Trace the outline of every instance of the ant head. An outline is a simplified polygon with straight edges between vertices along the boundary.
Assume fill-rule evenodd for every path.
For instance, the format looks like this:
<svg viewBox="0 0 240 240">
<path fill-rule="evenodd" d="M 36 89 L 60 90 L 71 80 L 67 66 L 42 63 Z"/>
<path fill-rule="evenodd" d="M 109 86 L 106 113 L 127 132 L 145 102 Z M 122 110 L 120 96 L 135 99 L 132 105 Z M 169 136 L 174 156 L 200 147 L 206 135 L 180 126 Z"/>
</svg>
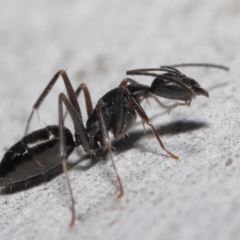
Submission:
<svg viewBox="0 0 240 240">
<path fill-rule="evenodd" d="M 186 101 L 186 99 L 191 100 L 197 95 L 201 95 L 209 97 L 208 92 L 198 82 L 193 79 L 186 76 L 176 68 L 179 67 L 203 67 L 216 68 L 221 69 L 226 71 L 230 70 L 227 67 L 219 65 L 206 63 L 188 63 L 186 64 L 178 64 L 167 66 L 161 66 L 158 68 L 150 68 L 130 70 L 126 72 L 128 76 L 129 75 L 142 75 L 156 77 L 152 83 L 149 89 L 150 92 L 158 96 L 170 99 L 177 99 L 181 100 Z M 157 74 L 156 71 L 161 71 L 166 73 L 163 74 Z"/>
<path fill-rule="evenodd" d="M 206 89 L 202 88 L 204 87 L 202 86 L 195 80 L 186 76 L 183 76 L 181 79 L 181 81 L 194 91 L 195 94 L 198 95 L 202 95 L 208 97 L 209 97 L 209 94 Z"/>
<path fill-rule="evenodd" d="M 181 75 L 181 78 L 170 73 L 165 73 L 167 74 L 162 74 L 157 76 L 152 83 L 150 89 L 151 92 L 157 96 L 170 99 L 181 100 L 185 101 L 187 99 L 193 99 L 196 94 L 196 93 L 192 87 L 195 84 L 191 85 L 190 82 L 187 83 L 182 80 L 190 80 L 190 79 L 183 75 Z"/>
</svg>

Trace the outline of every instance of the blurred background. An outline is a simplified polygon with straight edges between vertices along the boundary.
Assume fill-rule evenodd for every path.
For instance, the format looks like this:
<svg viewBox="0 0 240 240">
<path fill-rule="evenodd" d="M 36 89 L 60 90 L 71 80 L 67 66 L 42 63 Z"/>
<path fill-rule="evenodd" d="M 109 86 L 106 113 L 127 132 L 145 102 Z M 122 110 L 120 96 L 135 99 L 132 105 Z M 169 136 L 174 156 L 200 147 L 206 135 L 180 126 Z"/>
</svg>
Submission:
<svg viewBox="0 0 240 240">
<path fill-rule="evenodd" d="M 168 115 L 154 103 L 143 104 L 150 118 L 157 116 L 153 121 L 168 149 L 180 157 L 180 161 L 176 163 L 165 155 L 150 132 L 145 137 L 140 123 L 133 131 L 141 130 L 141 139 L 131 142 L 131 138 L 118 146 L 126 144 L 125 150 L 117 150 L 114 155 L 126 194 L 121 200 L 117 199 L 117 187 L 114 174 L 109 161 L 101 162 L 87 171 L 70 170 L 70 176 L 77 204 L 76 209 L 79 218 L 74 229 L 68 229 L 68 222 L 70 218 L 68 190 L 63 175 L 46 184 L 26 191 L 6 196 L 0 196 L 1 209 L 0 216 L 0 239 L 80 239 L 239 239 L 240 204 L 239 187 L 239 140 L 240 132 L 239 121 L 240 33 L 240 2 L 236 0 L 203 1 L 177 0 L 170 1 L 156 0 L 111 1 L 107 0 L 92 1 L 74 0 L 46 1 L 14 0 L 10 1 L 2 0 L 0 11 L 0 121 L 1 131 L 0 148 L 2 157 L 6 149 L 22 137 L 28 116 L 35 101 L 54 74 L 61 69 L 66 70 L 75 89 L 82 82 L 88 84 L 94 105 L 106 93 L 117 86 L 125 76 L 125 71 L 136 68 L 154 67 L 170 64 L 199 62 L 221 64 L 230 67 L 231 71 L 227 73 L 219 70 L 200 68 L 180 69 L 185 73 L 204 85 L 211 95 L 209 99 L 201 97 L 195 99 L 190 108 L 179 107 Z M 31 131 L 50 124 L 57 124 L 57 95 L 65 89 L 60 79 L 39 111 L 40 121 L 35 117 L 30 127 Z M 151 78 L 140 78 L 135 79 L 147 85 L 151 83 Z M 78 159 L 80 155 L 76 153 L 72 159 Z M 191 123 L 196 127 L 191 128 L 187 123 Z M 171 130 L 172 126 L 178 130 Z"/>
</svg>

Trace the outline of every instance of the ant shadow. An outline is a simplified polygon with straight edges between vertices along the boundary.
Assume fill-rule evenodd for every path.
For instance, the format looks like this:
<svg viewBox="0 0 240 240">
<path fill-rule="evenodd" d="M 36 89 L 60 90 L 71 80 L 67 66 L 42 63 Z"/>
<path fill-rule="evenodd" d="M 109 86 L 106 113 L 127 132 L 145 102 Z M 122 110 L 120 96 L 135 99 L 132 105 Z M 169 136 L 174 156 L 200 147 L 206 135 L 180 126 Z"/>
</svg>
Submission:
<svg viewBox="0 0 240 240">
<path fill-rule="evenodd" d="M 23 191 L 52 180 L 53 179 L 63 173 L 61 161 L 58 166 L 49 171 L 47 174 L 36 176 L 30 179 L 7 186 L 0 189 L 0 194 L 2 195 L 7 194 L 11 194 L 19 191 Z M 174 135 L 194 131 L 203 128 L 208 127 L 207 123 L 199 121 L 177 121 L 164 125 L 158 126 L 156 129 L 160 136 L 167 135 Z M 147 129 L 145 134 L 143 130 L 139 130 L 130 132 L 129 137 L 125 137 L 124 139 L 118 140 L 113 140 L 112 145 L 115 149 L 114 151 L 118 154 L 129 150 L 133 148 L 135 143 L 141 138 L 149 135 L 153 135 L 151 129 Z M 85 171 L 89 169 L 95 165 L 101 160 L 108 160 L 108 155 L 107 151 L 103 152 L 100 148 L 93 157 L 89 158 L 89 155 L 85 154 L 78 160 L 73 163 L 68 163 L 69 169 L 73 169 L 79 171 Z M 78 147 L 77 152 L 79 156 L 83 153 Z"/>
</svg>

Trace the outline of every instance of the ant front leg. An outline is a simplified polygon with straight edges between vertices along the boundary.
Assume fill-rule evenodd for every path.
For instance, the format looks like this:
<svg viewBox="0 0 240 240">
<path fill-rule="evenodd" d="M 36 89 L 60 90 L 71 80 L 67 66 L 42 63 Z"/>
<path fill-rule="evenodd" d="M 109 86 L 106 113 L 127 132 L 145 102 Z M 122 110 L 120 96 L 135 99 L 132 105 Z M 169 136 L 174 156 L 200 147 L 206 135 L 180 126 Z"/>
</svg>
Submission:
<svg viewBox="0 0 240 240">
<path fill-rule="evenodd" d="M 154 99 L 157 103 L 157 104 L 163 108 L 167 109 L 166 113 L 167 112 L 169 115 L 172 109 L 177 107 L 180 106 L 185 106 L 185 105 L 189 107 L 190 107 L 192 99 L 191 101 L 191 99 L 187 100 L 183 103 L 176 103 L 172 105 L 168 106 L 162 103 L 156 96 L 152 94 L 152 95 L 149 96 Z"/>
<path fill-rule="evenodd" d="M 193 100 L 189 99 L 187 100 L 183 103 L 176 103 L 168 107 L 167 112 L 169 115 L 172 109 L 177 107 L 180 106 L 186 106 L 190 107 L 191 103 L 191 101 Z"/>
</svg>

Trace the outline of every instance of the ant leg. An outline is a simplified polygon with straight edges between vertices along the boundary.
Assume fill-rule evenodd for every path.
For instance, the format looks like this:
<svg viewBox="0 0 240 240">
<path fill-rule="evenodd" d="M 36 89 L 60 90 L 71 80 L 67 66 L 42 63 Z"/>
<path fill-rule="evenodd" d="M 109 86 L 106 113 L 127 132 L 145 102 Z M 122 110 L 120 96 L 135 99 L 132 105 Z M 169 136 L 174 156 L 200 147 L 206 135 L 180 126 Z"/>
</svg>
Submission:
<svg viewBox="0 0 240 240">
<path fill-rule="evenodd" d="M 176 108 L 178 106 L 185 106 L 185 105 L 189 106 L 191 105 L 191 101 L 189 100 L 188 100 L 183 103 L 176 103 L 172 105 L 168 106 L 162 103 L 156 96 L 152 95 L 149 97 L 152 97 L 161 107 L 166 108 L 167 108 L 167 113 L 169 114 L 173 108 Z"/>
<path fill-rule="evenodd" d="M 92 101 L 91 98 L 88 88 L 86 84 L 82 83 L 77 89 L 75 92 L 76 98 L 77 96 L 77 99 L 80 94 L 82 89 L 83 91 L 85 100 L 85 104 L 86 104 L 88 119 L 89 118 L 93 111 Z"/>
<path fill-rule="evenodd" d="M 122 87 L 124 88 L 124 92 L 127 96 L 129 99 L 129 101 L 133 103 L 135 107 L 135 109 L 140 117 L 141 117 L 143 124 L 146 124 L 151 127 L 152 130 L 154 135 L 158 141 L 162 149 L 167 153 L 173 158 L 177 160 L 179 158 L 176 156 L 168 150 L 166 149 L 159 136 L 156 130 L 152 124 L 151 123 L 147 115 L 141 106 L 135 99 L 131 94 L 127 88 L 126 87 Z"/>
<path fill-rule="evenodd" d="M 73 122 L 75 130 L 76 144 L 79 145 L 81 144 L 85 152 L 88 152 L 89 150 L 89 138 L 86 131 L 85 127 L 82 124 L 82 118 L 74 107 L 70 101 L 64 93 L 61 93 L 59 96 L 59 102 L 64 102 L 65 105 L 67 110 L 69 113 Z"/>
<path fill-rule="evenodd" d="M 172 105 L 168 107 L 167 111 L 168 115 L 174 107 L 175 108 L 179 106 L 183 106 L 187 105 L 189 107 L 191 104 L 191 100 L 188 100 L 183 103 L 177 103 Z"/>
<path fill-rule="evenodd" d="M 75 219 L 75 202 L 72 189 L 70 182 L 69 176 L 68 174 L 67 157 L 65 144 L 64 127 L 63 109 L 62 102 L 63 101 L 60 93 L 59 100 L 59 129 L 60 147 L 60 156 L 62 164 L 63 171 L 65 175 L 69 191 L 71 200 L 71 206 L 72 218 L 70 223 L 70 227 L 72 227 L 74 225 Z"/>
<path fill-rule="evenodd" d="M 83 91 L 85 100 L 85 103 L 87 111 L 88 118 L 89 118 L 93 111 L 93 109 L 91 97 L 88 89 L 86 84 L 82 83 L 82 85 L 81 83 L 77 89 L 76 88 L 75 95 L 77 99 L 80 94 L 82 90 Z M 64 120 L 66 117 L 68 112 L 67 111 L 64 115 Z"/>
<path fill-rule="evenodd" d="M 111 159 L 112 164 L 116 175 L 119 186 L 120 192 L 118 196 L 118 198 L 122 197 L 124 194 L 124 192 L 119 174 L 118 173 L 117 168 L 115 164 L 115 162 L 112 155 L 112 150 L 113 148 L 110 142 L 110 140 L 108 132 L 102 111 L 103 101 L 100 99 L 96 107 L 97 112 L 100 126 L 101 130 L 101 137 L 103 148 L 109 152 Z"/>
<path fill-rule="evenodd" d="M 128 78 L 124 78 L 121 82 L 119 86 L 120 87 L 125 86 L 129 83 L 133 85 L 140 85 L 138 82 L 132 79 Z"/>
<path fill-rule="evenodd" d="M 67 156 L 65 143 L 64 128 L 63 105 L 64 102 L 68 112 L 70 113 L 72 120 L 74 124 L 75 130 L 78 134 L 80 138 L 81 144 L 82 144 L 85 151 L 88 151 L 89 149 L 88 139 L 86 135 L 85 129 L 81 127 L 80 121 L 81 123 L 81 117 L 78 116 L 78 113 L 72 104 L 68 99 L 64 93 L 59 94 L 59 100 L 58 104 L 59 110 L 59 128 L 60 148 L 60 156 L 62 164 L 63 170 L 65 174 L 71 198 L 72 207 L 71 205 L 72 218 L 70 223 L 70 227 L 74 226 L 75 218 L 75 203 L 71 186 L 68 174 L 67 160 Z M 80 145 L 79 144 L 76 139 L 76 144 Z"/>
<path fill-rule="evenodd" d="M 29 126 L 35 110 L 39 109 L 40 106 L 46 97 L 48 93 L 49 93 L 53 86 L 56 82 L 58 80 L 59 76 L 61 76 L 64 82 L 67 92 L 69 99 L 72 104 L 77 112 L 81 115 L 80 107 L 79 107 L 76 96 L 73 89 L 72 85 L 67 75 L 66 71 L 62 70 L 61 70 L 57 72 L 50 81 L 37 100 L 33 106 L 33 108 L 29 117 L 27 123 L 24 134 L 25 136 L 28 132 Z"/>
<path fill-rule="evenodd" d="M 150 97 L 154 99 L 162 108 L 168 108 L 172 106 L 168 106 L 162 103 L 156 96 L 152 94 Z"/>
</svg>

